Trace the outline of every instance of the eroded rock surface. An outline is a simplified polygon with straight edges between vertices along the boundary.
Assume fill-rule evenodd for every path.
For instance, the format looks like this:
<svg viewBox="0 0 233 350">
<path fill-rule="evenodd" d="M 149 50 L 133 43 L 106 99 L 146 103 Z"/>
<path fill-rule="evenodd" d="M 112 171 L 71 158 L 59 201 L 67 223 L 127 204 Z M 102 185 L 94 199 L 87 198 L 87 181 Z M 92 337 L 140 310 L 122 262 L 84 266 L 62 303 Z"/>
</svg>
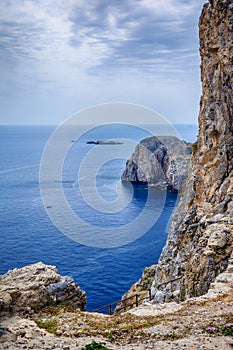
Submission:
<svg viewBox="0 0 233 350">
<path fill-rule="evenodd" d="M 211 284 L 219 274 L 226 270 L 233 248 L 233 127 L 233 86 L 232 75 L 233 53 L 233 5 L 231 0 L 220 1 L 214 0 L 204 6 L 199 24 L 200 32 L 200 51 L 202 63 L 201 70 L 203 88 L 200 106 L 198 140 L 194 147 L 194 151 L 186 189 L 175 212 L 168 239 L 157 266 L 154 281 L 152 287 L 155 302 L 180 300 L 201 295 L 207 292 Z"/>
<path fill-rule="evenodd" d="M 173 136 L 160 136 L 156 137 L 154 136 L 143 140 L 137 145 L 133 154 L 126 164 L 126 167 L 122 175 L 122 180 L 134 183 L 138 183 L 163 186 L 165 185 L 174 190 L 178 190 L 187 177 L 187 172 L 190 164 L 191 144 L 180 140 Z"/>
<path fill-rule="evenodd" d="M 72 277 L 68 276 L 61 276 L 58 272 L 55 266 L 46 265 L 40 262 L 26 266 L 22 268 L 17 268 L 10 270 L 5 274 L 0 276 L 0 312 L 1 316 L 8 316 L 12 314 L 30 314 L 46 306 L 58 304 L 62 302 L 66 302 L 75 309 L 85 310 L 86 299 L 86 295 L 74 281 Z"/>
</svg>

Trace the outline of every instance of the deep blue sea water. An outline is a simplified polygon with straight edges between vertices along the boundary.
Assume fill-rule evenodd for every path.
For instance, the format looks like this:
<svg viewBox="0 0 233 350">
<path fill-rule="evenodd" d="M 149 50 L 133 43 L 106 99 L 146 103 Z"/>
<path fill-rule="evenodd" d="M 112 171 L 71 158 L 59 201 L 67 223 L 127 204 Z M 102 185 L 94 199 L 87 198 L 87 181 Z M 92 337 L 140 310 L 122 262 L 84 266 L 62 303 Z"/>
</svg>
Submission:
<svg viewBox="0 0 233 350">
<path fill-rule="evenodd" d="M 41 261 L 47 264 L 56 265 L 60 273 L 64 275 L 72 275 L 81 288 L 87 292 L 88 310 L 92 310 L 119 299 L 141 275 L 143 268 L 156 263 L 167 238 L 167 228 L 170 217 L 176 203 L 177 196 L 175 192 L 166 191 L 165 202 L 161 215 L 150 230 L 132 242 L 115 248 L 92 247 L 84 245 L 72 240 L 57 229 L 53 224 L 47 214 L 42 202 L 39 185 L 39 173 L 41 157 L 47 140 L 55 128 L 54 126 L 0 126 L 0 140 L 1 144 L 0 153 L 1 168 L 0 175 L 0 223 L 1 227 L 0 244 L 0 273 L 4 273 L 10 269 Z M 107 213 L 99 212 L 86 203 L 80 192 L 80 182 L 89 195 L 93 178 L 92 169 L 96 164 L 90 162 L 86 165 L 86 175 L 78 181 L 77 173 L 81 163 L 87 154 L 95 146 L 86 144 L 86 140 L 116 138 L 116 136 L 133 139 L 137 142 L 149 135 L 145 130 L 119 126 L 114 130 L 108 126 L 104 128 L 97 128 L 82 137 L 76 142 L 72 142 L 72 147 L 65 160 L 62 175 L 62 185 L 66 198 L 74 212 L 78 215 L 92 227 L 116 227 L 120 229 L 129 222 L 142 211 L 147 200 L 147 187 L 138 185 L 134 187 L 134 191 L 129 205 L 118 213 Z M 119 181 L 125 165 L 125 159 L 121 158 L 122 150 L 128 148 L 128 156 L 132 153 L 134 145 L 125 141 L 124 145 L 105 145 L 99 146 L 96 158 L 97 163 L 101 153 L 107 155 L 110 160 L 100 166 L 96 174 L 96 187 L 98 192 L 105 200 L 110 201 L 117 199 L 116 185 Z M 178 131 L 185 141 L 195 141 L 197 133 L 197 125 L 175 125 Z M 149 209 L 149 214 L 157 211 L 160 205 L 165 192 L 153 188 Z M 127 188 L 120 184 L 124 199 L 128 200 L 129 193 Z M 116 156 L 110 159 L 113 152 Z"/>
</svg>

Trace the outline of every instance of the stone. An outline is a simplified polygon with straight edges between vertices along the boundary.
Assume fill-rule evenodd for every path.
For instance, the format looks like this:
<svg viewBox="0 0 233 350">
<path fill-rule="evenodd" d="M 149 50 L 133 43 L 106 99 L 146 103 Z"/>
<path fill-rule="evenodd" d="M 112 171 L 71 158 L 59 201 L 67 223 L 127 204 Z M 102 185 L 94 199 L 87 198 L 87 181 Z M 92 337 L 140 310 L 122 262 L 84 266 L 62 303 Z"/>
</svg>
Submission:
<svg viewBox="0 0 233 350">
<path fill-rule="evenodd" d="M 223 225 L 213 224 L 209 226 L 206 231 L 207 235 L 210 235 L 210 237 L 208 240 L 208 247 L 211 248 L 216 249 L 223 248 L 227 243 L 227 235 L 226 231 L 227 229 L 225 225 Z"/>
<path fill-rule="evenodd" d="M 55 266 L 46 265 L 39 261 L 38 263 L 26 266 L 22 268 L 17 268 L 10 270 L 4 275 L 0 275 L 0 312 L 2 316 L 13 314 L 31 314 L 35 311 L 46 306 L 52 305 L 56 305 L 62 302 L 67 302 L 75 309 L 85 310 L 86 299 L 86 295 L 74 281 L 71 276 L 61 276 L 58 272 Z"/>
</svg>

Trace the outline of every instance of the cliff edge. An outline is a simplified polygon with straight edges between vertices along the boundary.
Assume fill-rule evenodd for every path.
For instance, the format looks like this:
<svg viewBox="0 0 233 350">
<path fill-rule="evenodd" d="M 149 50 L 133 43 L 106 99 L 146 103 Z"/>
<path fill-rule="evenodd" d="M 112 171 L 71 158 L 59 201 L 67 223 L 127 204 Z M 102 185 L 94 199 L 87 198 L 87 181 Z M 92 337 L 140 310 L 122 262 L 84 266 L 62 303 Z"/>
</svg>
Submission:
<svg viewBox="0 0 233 350">
<path fill-rule="evenodd" d="M 202 94 L 200 105 L 198 141 L 194 144 L 190 170 L 188 178 L 186 189 L 181 196 L 179 204 L 174 214 L 168 239 L 155 270 L 155 276 L 151 290 L 154 297 L 154 302 L 158 302 L 175 300 L 179 301 L 201 295 L 207 292 L 211 284 L 219 274 L 226 270 L 233 248 L 233 161 L 233 89 L 232 74 L 233 52 L 233 5 L 232 0 L 219 1 L 211 0 L 204 7 L 199 21 L 201 66 Z"/>
</svg>

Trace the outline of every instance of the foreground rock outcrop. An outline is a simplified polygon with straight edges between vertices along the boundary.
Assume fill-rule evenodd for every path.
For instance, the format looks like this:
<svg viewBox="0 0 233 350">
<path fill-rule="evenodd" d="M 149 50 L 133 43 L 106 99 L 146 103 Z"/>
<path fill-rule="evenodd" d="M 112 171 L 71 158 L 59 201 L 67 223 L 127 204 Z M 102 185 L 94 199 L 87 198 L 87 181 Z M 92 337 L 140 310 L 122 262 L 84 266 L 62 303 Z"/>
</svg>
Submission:
<svg viewBox="0 0 233 350">
<path fill-rule="evenodd" d="M 61 276 L 58 272 L 55 266 L 46 265 L 40 262 L 20 268 L 17 268 L 10 270 L 5 274 L 0 276 L 0 314 L 2 317 L 17 314 L 25 315 L 30 314 L 46 306 L 55 305 L 62 303 L 66 303 L 75 309 L 85 310 L 86 300 L 86 293 L 76 284 L 71 276 Z"/>
<path fill-rule="evenodd" d="M 202 63 L 201 67 L 202 83 L 203 88 L 200 106 L 199 123 L 199 133 L 197 142 L 194 146 L 191 169 L 189 175 L 186 189 L 175 212 L 167 242 L 155 270 L 155 277 L 152 287 L 152 293 L 156 302 L 175 300 L 183 300 L 187 298 L 201 295 L 207 292 L 211 284 L 219 274 L 227 268 L 233 248 L 233 123 L 233 85 L 232 76 L 233 54 L 233 4 L 231 0 L 219 1 L 213 0 L 204 6 L 199 25 L 200 29 L 200 50 Z"/>
<path fill-rule="evenodd" d="M 226 271 L 219 276 L 206 295 L 178 303 L 173 302 L 154 305 L 150 303 L 146 303 L 126 313 L 112 316 L 102 314 L 82 312 L 59 307 L 47 307 L 34 314 L 29 318 L 14 315 L 1 321 L 3 333 L 0 332 L 0 348 L 13 350 L 30 349 L 84 350 L 86 344 L 90 344 L 92 341 L 105 343 L 105 348 L 115 350 L 144 350 L 148 349 L 171 350 L 184 350 L 188 349 L 197 350 L 213 350 L 218 349 L 231 350 L 233 346 L 233 317 L 232 313 L 233 305 L 232 295 L 233 291 L 233 258 Z M 89 348 L 101 348 L 98 344 L 94 347 L 89 345 Z"/>
<path fill-rule="evenodd" d="M 128 181 L 134 183 L 138 183 L 152 185 L 166 186 L 174 190 L 178 191 L 184 181 L 185 181 L 190 163 L 190 159 L 192 151 L 191 144 L 180 140 L 176 137 L 172 136 L 154 136 L 143 140 L 137 145 L 133 154 L 126 164 L 126 167 L 121 177 L 122 181 Z"/>
</svg>

